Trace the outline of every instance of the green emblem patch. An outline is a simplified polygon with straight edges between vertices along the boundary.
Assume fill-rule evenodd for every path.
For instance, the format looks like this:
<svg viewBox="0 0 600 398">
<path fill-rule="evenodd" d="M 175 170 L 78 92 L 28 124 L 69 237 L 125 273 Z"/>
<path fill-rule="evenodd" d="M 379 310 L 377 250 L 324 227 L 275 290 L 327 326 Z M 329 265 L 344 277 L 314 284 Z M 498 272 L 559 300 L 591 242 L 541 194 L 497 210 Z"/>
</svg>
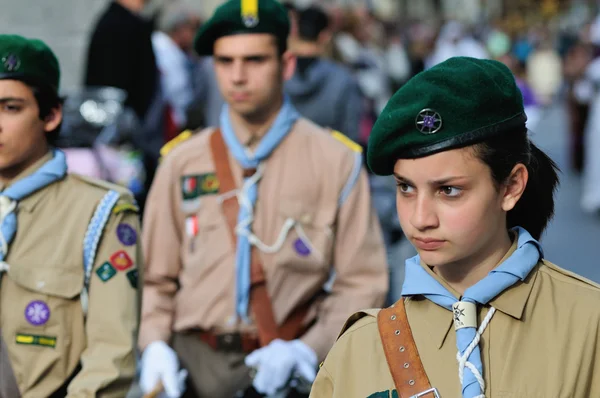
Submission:
<svg viewBox="0 0 600 398">
<path fill-rule="evenodd" d="M 397 391 L 395 389 L 391 391 L 385 391 L 374 393 L 368 396 L 367 398 L 390 398 L 390 392 L 391 394 L 391 398 L 399 398 Z"/>
<path fill-rule="evenodd" d="M 104 282 L 106 282 L 115 276 L 117 272 L 115 268 L 108 262 L 105 262 L 104 264 L 99 267 L 96 271 L 96 273 L 100 279 Z"/>
<path fill-rule="evenodd" d="M 138 283 L 138 270 L 136 269 L 132 269 L 134 270 L 129 271 L 126 275 L 131 285 L 134 289 L 137 289 Z"/>
<path fill-rule="evenodd" d="M 200 196 L 208 194 L 214 194 L 218 193 L 220 184 L 218 179 L 214 173 L 207 173 L 209 174 L 195 175 L 186 175 L 181 177 L 181 187 L 183 200 L 189 200 L 197 198 Z"/>
<path fill-rule="evenodd" d="M 28 345 L 41 346 L 46 347 L 55 348 L 57 340 L 56 337 L 38 335 L 24 334 L 17 334 L 15 340 L 16 343 L 22 345 Z"/>
</svg>

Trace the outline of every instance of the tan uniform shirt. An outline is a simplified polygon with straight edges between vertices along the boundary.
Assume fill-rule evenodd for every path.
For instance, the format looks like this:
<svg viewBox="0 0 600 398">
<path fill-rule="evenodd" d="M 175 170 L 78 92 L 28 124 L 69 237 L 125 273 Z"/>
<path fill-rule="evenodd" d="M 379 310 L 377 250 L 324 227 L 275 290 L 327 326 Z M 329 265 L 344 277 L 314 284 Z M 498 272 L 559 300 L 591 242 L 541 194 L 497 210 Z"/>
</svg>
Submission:
<svg viewBox="0 0 600 398">
<path fill-rule="evenodd" d="M 85 178 L 68 175 L 65 179 L 50 185 L 20 201 L 17 208 L 18 228 L 5 260 L 9 264 L 10 270 L 2 275 L 0 287 L 0 324 L 16 380 L 23 398 L 47 397 L 64 384 L 81 364 L 81 369 L 68 386 L 68 398 L 99 397 L 125 397 L 135 375 L 135 361 L 136 331 L 138 320 L 137 266 L 141 261 L 139 245 L 134 241 L 139 230 L 138 214 L 132 210 L 118 212 L 119 208 L 133 208 L 131 195 L 125 189 Z M 122 194 L 110 217 L 100 241 L 90 282 L 88 314 L 85 320 L 80 299 L 84 281 L 83 254 L 83 240 L 89 223 L 100 201 L 110 188 Z M 33 172 L 52 156 L 48 155 L 18 178 Z M 121 225 L 119 236 L 124 237 L 123 224 L 129 233 L 124 245 L 118 237 L 117 227 Z"/>
<path fill-rule="evenodd" d="M 334 269 L 336 274 L 331 293 L 312 313 L 318 317 L 317 323 L 303 336 L 303 340 L 317 352 L 319 358 L 324 358 L 346 318 L 358 308 L 367 304 L 382 304 L 388 284 L 386 260 L 380 227 L 371 203 L 367 176 L 363 168 L 347 200 L 339 207 L 338 201 L 354 166 L 355 153 L 323 129 L 304 119 L 300 119 L 289 134 L 267 160 L 264 175 L 258 184 L 258 197 L 252 231 L 267 245 L 275 244 L 287 219 L 292 219 L 299 223 L 314 250 L 295 251 L 299 236 L 294 227 L 285 235 L 280 250 L 273 253 L 260 252 L 276 320 L 281 323 L 297 306 L 314 296 L 323 286 Z M 232 240 L 216 193 L 201 195 L 195 207 L 182 203 L 182 182 L 186 184 L 185 176 L 215 173 L 209 141 L 212 128 L 199 133 L 173 150 L 163 161 L 157 172 L 149 197 L 145 214 L 144 245 L 146 264 L 140 342 L 142 349 L 153 340 L 169 341 L 172 331 L 182 331 L 193 328 L 235 330 L 241 327 L 235 324 L 235 263 L 236 243 Z M 242 182 L 242 169 L 230 154 L 230 163 L 238 188 Z M 252 136 L 237 125 L 236 132 L 242 143 L 249 144 Z M 198 232 L 194 233 L 193 225 L 197 220 Z"/>
<path fill-rule="evenodd" d="M 486 388 L 485 395 L 489 398 L 581 398 L 600 397 L 600 287 L 595 284 L 543 260 L 534 269 L 525 281 L 509 289 L 489 303 L 497 309 L 480 342 Z M 375 310 L 369 310 L 339 338 L 320 370 L 311 393 L 311 398 L 398 397 L 385 357 L 378 330 Z M 458 373 L 456 338 L 451 312 L 420 296 L 414 296 L 406 300 L 407 314 L 421 359 L 432 386 L 437 388 L 442 398 L 457 398 L 462 396 Z M 486 316 L 488 307 L 479 312 L 479 323 Z M 436 276 L 439 281 L 449 288 L 443 280 Z"/>
</svg>

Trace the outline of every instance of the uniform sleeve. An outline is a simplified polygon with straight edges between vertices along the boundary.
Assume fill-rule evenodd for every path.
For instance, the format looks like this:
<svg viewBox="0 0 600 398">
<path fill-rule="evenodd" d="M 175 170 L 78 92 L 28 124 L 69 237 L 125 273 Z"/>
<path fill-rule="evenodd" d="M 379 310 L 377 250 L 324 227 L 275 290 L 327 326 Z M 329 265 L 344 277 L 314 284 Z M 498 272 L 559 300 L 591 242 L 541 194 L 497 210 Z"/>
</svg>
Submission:
<svg viewBox="0 0 600 398">
<path fill-rule="evenodd" d="M 322 365 L 311 388 L 309 398 L 329 398 L 333 397 L 333 386 L 334 384 L 331 376 L 324 365 Z"/>
<path fill-rule="evenodd" d="M 154 341 L 164 341 L 168 343 L 170 339 L 175 309 L 175 295 L 178 289 L 178 277 L 181 267 L 180 249 L 182 244 L 182 233 L 183 217 L 180 210 L 179 191 L 180 183 L 176 175 L 172 161 L 173 157 L 166 157 L 158 170 L 147 199 L 144 220 L 143 242 L 145 262 L 142 312 L 141 319 L 139 345 L 141 350 Z"/>
<path fill-rule="evenodd" d="M 124 211 L 117 213 L 112 213 L 105 229 L 97 251 L 96 259 L 89 283 L 89 300 L 86 324 L 86 348 L 81 356 L 81 370 L 69 385 L 67 398 L 93 397 L 110 398 L 124 397 L 130 388 L 135 376 L 135 353 L 140 300 L 137 285 L 140 277 L 138 267 L 142 265 L 142 256 L 139 238 L 140 227 L 138 212 Z"/>
<path fill-rule="evenodd" d="M 382 306 L 388 289 L 388 273 L 386 255 L 380 225 L 371 202 L 368 180 L 365 170 L 362 169 L 353 190 L 339 209 L 334 250 L 334 267 L 336 275 L 331 291 L 320 308 L 317 323 L 300 339 L 316 351 L 319 360 L 322 360 L 333 345 L 338 334 L 347 318 L 353 313 L 362 309 Z"/>
</svg>

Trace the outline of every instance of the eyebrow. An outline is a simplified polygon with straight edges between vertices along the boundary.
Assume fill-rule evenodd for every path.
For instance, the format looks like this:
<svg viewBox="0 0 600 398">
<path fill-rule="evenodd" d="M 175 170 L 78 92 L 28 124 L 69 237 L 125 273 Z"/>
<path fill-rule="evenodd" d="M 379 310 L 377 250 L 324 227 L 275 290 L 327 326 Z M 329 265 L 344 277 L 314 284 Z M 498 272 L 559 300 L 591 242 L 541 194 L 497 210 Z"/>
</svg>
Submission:
<svg viewBox="0 0 600 398">
<path fill-rule="evenodd" d="M 433 185 L 446 185 L 456 180 L 463 179 L 467 178 L 467 176 L 449 176 L 451 177 L 446 177 L 441 179 L 428 181 L 428 184 Z M 407 178 L 402 176 L 395 173 L 394 172 L 394 176 L 398 181 L 403 182 L 409 185 L 413 186 L 416 184 Z"/>
<path fill-rule="evenodd" d="M 12 102 L 15 101 L 25 103 L 26 101 L 25 99 L 16 97 L 1 97 L 0 99 L 0 103 Z"/>
<path fill-rule="evenodd" d="M 250 54 L 239 57 L 245 60 L 261 58 L 261 59 L 268 58 L 273 55 L 271 54 L 261 53 L 259 53 L 255 54 Z M 236 56 L 230 55 L 214 55 L 214 58 L 222 60 L 230 60 L 236 58 Z"/>
</svg>

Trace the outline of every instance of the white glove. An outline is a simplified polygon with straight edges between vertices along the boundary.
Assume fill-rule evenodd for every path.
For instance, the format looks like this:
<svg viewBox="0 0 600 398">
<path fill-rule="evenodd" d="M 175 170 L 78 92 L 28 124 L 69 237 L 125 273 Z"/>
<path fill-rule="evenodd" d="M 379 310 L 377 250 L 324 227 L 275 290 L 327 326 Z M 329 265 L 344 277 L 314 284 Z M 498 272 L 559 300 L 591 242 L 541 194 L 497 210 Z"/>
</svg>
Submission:
<svg viewBox="0 0 600 398">
<path fill-rule="evenodd" d="M 273 394 L 284 387 L 289 382 L 293 372 L 308 382 L 312 383 L 315 379 L 318 365 L 316 353 L 308 346 L 300 340 L 286 341 L 276 339 L 267 346 L 257 350 L 248 355 L 245 360 L 246 366 L 258 369 L 253 382 L 254 388 L 259 392 L 268 396 Z"/>
<path fill-rule="evenodd" d="M 179 361 L 176 354 L 172 348 L 162 341 L 156 341 L 149 344 L 142 354 L 141 363 L 140 387 L 146 395 L 156 389 L 161 381 L 165 392 L 169 398 L 179 398 L 185 390 L 185 380 L 188 372 L 184 369 L 180 370 Z"/>
</svg>

